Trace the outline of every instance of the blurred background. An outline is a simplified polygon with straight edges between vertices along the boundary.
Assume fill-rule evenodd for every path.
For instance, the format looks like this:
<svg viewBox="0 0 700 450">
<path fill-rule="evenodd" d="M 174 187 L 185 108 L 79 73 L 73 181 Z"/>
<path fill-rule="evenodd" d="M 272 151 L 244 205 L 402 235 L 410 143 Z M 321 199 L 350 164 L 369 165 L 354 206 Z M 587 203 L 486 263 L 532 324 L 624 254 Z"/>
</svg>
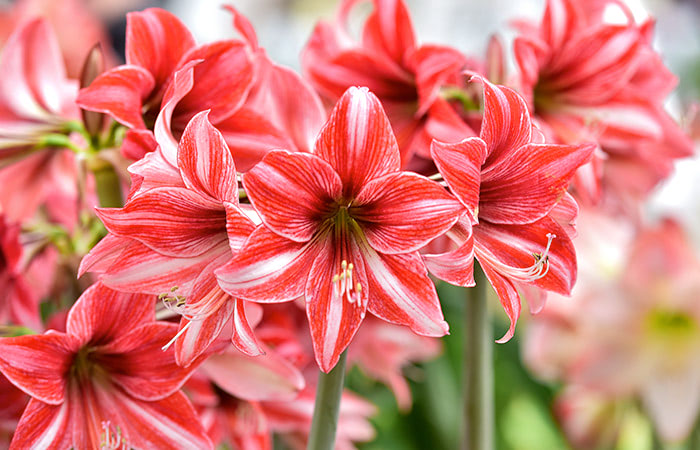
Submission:
<svg viewBox="0 0 700 450">
<path fill-rule="evenodd" d="M 525 307 L 514 338 L 506 344 L 494 344 L 497 448 L 506 450 L 588 448 L 646 449 L 660 448 L 659 431 L 651 424 L 678 419 L 673 412 L 683 408 L 697 411 L 697 405 L 675 404 L 655 414 L 655 397 L 613 388 L 592 389 L 596 376 L 570 375 L 600 354 L 589 355 L 586 343 L 601 335 L 595 310 L 630 296 L 624 275 L 641 268 L 632 267 L 637 255 L 661 252 L 648 260 L 652 276 L 640 277 L 637 287 L 658 275 L 663 280 L 646 290 L 652 292 L 663 283 L 683 287 L 666 289 L 661 296 L 683 297 L 683 305 L 672 313 L 652 306 L 642 318 L 644 349 L 651 349 L 653 339 L 663 344 L 662 352 L 679 353 L 684 361 L 700 360 L 700 298 L 700 291 L 693 279 L 700 279 L 700 222 L 700 156 L 676 162 L 674 174 L 660 185 L 643 208 L 641 226 L 651 244 L 639 244 L 639 233 L 608 218 L 582 216 L 579 226 L 579 283 L 572 299 L 551 297 L 541 319 L 532 319 Z M 364 449 L 457 449 L 460 437 L 463 321 L 466 290 L 443 284 L 438 287 L 451 334 L 442 340 L 443 351 L 437 359 L 405 369 L 414 399 L 412 409 L 401 412 L 391 391 L 354 368 L 349 375 L 348 386 L 378 406 L 378 414 L 372 418 L 377 439 L 360 447 Z M 510 25 L 515 18 L 538 22 L 544 7 L 544 0 L 435 0 L 431 1 L 407 0 L 420 42 L 447 44 L 481 59 L 491 34 L 500 34 L 508 48 L 516 31 Z M 700 138 L 699 97 L 700 91 L 700 1 L 623 0 L 640 20 L 650 15 L 656 19 L 655 46 L 672 72 L 679 77 L 678 87 L 668 101 L 667 109 L 696 139 Z M 232 4 L 253 22 L 261 43 L 273 60 L 300 70 L 299 55 L 317 20 L 333 18 L 337 2 L 322 0 L 232 0 Z M 155 6 L 171 10 L 185 22 L 200 43 L 234 36 L 229 15 L 221 9 L 222 0 L 187 1 L 92 0 L 84 3 L 108 25 L 115 50 L 124 52 L 125 12 Z M 502 336 L 508 327 L 505 315 L 495 299 L 492 303 L 493 337 Z M 689 364 L 688 399 L 700 401 L 700 370 Z M 668 269 L 680 259 L 669 257 L 675 244 L 687 249 L 688 268 L 678 271 Z M 700 448 L 700 437 L 685 434 L 676 448 Z M 573 363 L 557 353 L 579 352 L 585 355 Z M 634 319 L 626 317 L 602 325 L 613 328 Z M 647 307 L 634 303 L 641 294 L 625 304 L 639 311 Z M 635 350 L 624 344 L 610 346 L 629 354 Z M 658 355 L 644 355 L 646 365 L 654 364 Z M 678 232 L 678 239 L 669 245 L 663 239 Z M 577 316 L 587 316 L 587 323 L 580 325 Z M 629 339 L 633 331 L 621 332 Z M 0 2 L 7 9 L 12 2 Z M 656 268 L 651 262 L 665 263 Z M 649 419 L 659 413 L 663 418 Z"/>
</svg>

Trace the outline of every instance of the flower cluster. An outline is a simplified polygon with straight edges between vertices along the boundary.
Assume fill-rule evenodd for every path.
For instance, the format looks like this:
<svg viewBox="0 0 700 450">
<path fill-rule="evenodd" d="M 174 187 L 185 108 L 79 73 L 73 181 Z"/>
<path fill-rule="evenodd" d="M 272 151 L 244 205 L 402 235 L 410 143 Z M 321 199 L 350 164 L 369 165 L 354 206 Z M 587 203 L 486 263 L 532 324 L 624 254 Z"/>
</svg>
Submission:
<svg viewBox="0 0 700 450">
<path fill-rule="evenodd" d="M 11 447 L 208 448 L 225 442 L 237 448 L 271 448 L 273 431 L 295 448 L 304 446 L 308 438 L 317 368 L 328 374 L 348 350 L 349 361 L 392 388 L 402 409 L 410 407 L 411 395 L 400 369 L 409 362 L 426 360 L 439 352 L 437 338 L 449 333 L 434 280 L 471 288 L 475 270 L 483 271 L 511 321 L 502 343 L 513 337 L 524 293 L 533 312 L 543 309 L 547 291 L 569 296 L 578 275 L 573 242 L 579 200 L 596 201 L 605 193 L 629 199 L 626 171 L 644 172 L 645 184 L 632 189 L 636 199 L 667 174 L 672 159 L 689 154 L 689 142 L 661 106 L 674 81 L 649 45 L 651 22 L 608 25 L 602 18 L 602 3 L 626 8 L 614 0 L 584 7 L 571 0 L 549 0 L 541 25 L 524 25 L 514 47 L 519 74 L 505 77 L 497 40 L 484 61 L 443 45 L 419 44 L 404 1 L 374 0 L 359 40 L 350 35 L 348 22 L 355 0 L 342 0 L 336 21 L 317 25 L 302 55 L 303 76 L 272 61 L 260 45 L 252 24 L 231 6 L 226 7 L 238 37 L 199 45 L 179 18 L 158 8 L 127 14 L 125 63 L 103 71 L 98 50 L 91 52 L 77 81 L 62 59 L 76 48 L 61 48 L 47 19 L 24 21 L 5 42 L 0 59 L 0 320 L 7 331 L 0 339 L 0 386 L 8 391 L 8 420 L 19 420 Z M 372 438 L 372 405 L 347 391 L 340 408 L 339 449 Z"/>
</svg>

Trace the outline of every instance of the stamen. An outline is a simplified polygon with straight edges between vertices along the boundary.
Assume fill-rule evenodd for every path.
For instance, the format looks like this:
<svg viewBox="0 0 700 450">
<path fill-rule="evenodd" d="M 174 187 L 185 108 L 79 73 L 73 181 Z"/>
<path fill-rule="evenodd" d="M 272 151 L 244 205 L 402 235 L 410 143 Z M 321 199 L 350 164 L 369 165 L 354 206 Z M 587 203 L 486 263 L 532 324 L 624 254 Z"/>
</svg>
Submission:
<svg viewBox="0 0 700 450">
<path fill-rule="evenodd" d="M 340 273 L 336 274 L 332 277 L 332 294 L 334 298 L 340 298 L 345 297 L 349 303 L 353 304 L 357 302 L 358 306 L 362 306 L 362 299 L 361 292 L 362 288 L 359 282 L 354 283 L 353 274 L 354 267 L 353 263 L 348 263 L 345 259 L 341 263 L 341 269 Z"/>
<path fill-rule="evenodd" d="M 125 450 L 129 448 L 126 441 L 126 438 L 122 435 L 120 427 L 117 424 L 116 428 L 116 432 L 110 437 L 111 425 L 110 421 L 103 421 L 102 423 L 103 433 L 101 437 L 100 450 Z"/>
<path fill-rule="evenodd" d="M 479 247 L 475 247 L 475 251 L 478 257 L 503 275 L 513 280 L 526 283 L 530 283 L 546 276 L 550 267 L 548 254 L 550 250 L 552 242 L 557 236 L 551 232 L 546 235 L 548 239 L 545 250 L 541 253 L 537 252 L 531 254 L 535 261 L 533 265 L 525 268 L 521 268 L 509 266 L 503 263 L 492 254 Z"/>
<path fill-rule="evenodd" d="M 189 327 L 192 323 L 190 320 L 181 330 L 178 331 L 178 332 L 168 343 L 161 348 L 164 352 L 165 351 L 183 334 Z"/>
<path fill-rule="evenodd" d="M 175 286 L 169 292 L 159 294 L 158 298 L 162 301 L 165 308 L 173 312 L 182 316 L 188 320 L 193 321 L 202 320 L 218 310 L 223 302 L 227 298 L 227 294 L 216 286 L 200 299 L 193 303 L 187 303 L 187 297 L 175 294 L 179 287 Z"/>
</svg>

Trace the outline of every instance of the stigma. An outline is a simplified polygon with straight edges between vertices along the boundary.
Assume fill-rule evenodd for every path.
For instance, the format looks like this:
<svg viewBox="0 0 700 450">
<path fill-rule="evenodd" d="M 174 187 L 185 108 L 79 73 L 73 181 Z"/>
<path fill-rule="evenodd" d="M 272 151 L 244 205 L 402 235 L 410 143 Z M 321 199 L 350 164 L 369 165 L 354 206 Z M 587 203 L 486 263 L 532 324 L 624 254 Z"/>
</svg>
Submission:
<svg viewBox="0 0 700 450">
<path fill-rule="evenodd" d="M 355 281 L 353 275 L 354 266 L 353 263 L 349 263 L 345 260 L 342 260 L 340 270 L 341 271 L 332 277 L 332 294 L 333 298 L 344 298 L 351 304 L 357 303 L 359 307 L 362 306 L 362 287 L 360 283 Z"/>
</svg>

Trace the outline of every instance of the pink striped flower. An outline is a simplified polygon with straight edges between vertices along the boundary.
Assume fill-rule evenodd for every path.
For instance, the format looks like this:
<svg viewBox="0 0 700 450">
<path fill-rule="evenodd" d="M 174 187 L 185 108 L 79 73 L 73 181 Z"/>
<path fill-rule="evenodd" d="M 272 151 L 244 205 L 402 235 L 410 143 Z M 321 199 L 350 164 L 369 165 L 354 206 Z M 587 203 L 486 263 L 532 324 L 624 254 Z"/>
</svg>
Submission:
<svg viewBox="0 0 700 450">
<path fill-rule="evenodd" d="M 514 50 L 521 77 L 521 88 L 544 132 L 555 142 L 575 144 L 593 140 L 598 141 L 603 153 L 590 164 L 578 171 L 574 179 L 577 196 L 588 201 L 596 201 L 604 194 L 612 194 L 616 200 L 636 200 L 645 197 L 658 182 L 669 175 L 674 160 L 692 154 L 692 143 L 664 109 L 665 99 L 676 84 L 676 78 L 667 69 L 651 45 L 654 22 L 650 19 L 638 24 L 623 2 L 615 0 L 580 2 L 572 0 L 548 0 L 540 26 L 522 24 L 523 34 L 514 41 Z M 622 11 L 623 23 L 609 22 L 603 18 L 610 9 Z"/>
<path fill-rule="evenodd" d="M 469 211 L 469 216 L 461 219 L 448 234 L 459 248 L 441 255 L 425 255 L 429 270 L 439 278 L 461 286 L 474 286 L 473 263 L 475 257 L 496 291 L 511 322 L 509 330 L 500 341 L 506 341 L 512 337 L 521 307 L 517 287 L 531 286 L 568 295 L 576 279 L 576 260 L 569 227 L 578 212 L 576 203 L 567 192 L 567 187 L 576 170 L 590 159 L 594 144 L 558 145 L 541 143 L 541 136 L 532 126 L 525 101 L 514 91 L 506 87 L 493 85 L 480 77 L 474 77 L 484 85 L 484 115 L 479 137 L 469 138 L 457 144 L 432 143 L 432 156 L 447 185 Z M 538 291 L 529 297 L 531 309 L 537 312 L 544 304 L 544 294 Z"/>
<path fill-rule="evenodd" d="M 10 448 L 97 448 L 108 439 L 108 431 L 119 435 L 118 442 L 138 448 L 212 448 L 211 443 L 199 423 L 192 406 L 179 389 L 199 362 L 186 369 L 176 365 L 172 350 L 165 352 L 160 348 L 168 342 L 177 329 L 175 324 L 154 321 L 153 299 L 149 296 L 120 294 L 97 284 L 86 291 L 70 310 L 65 333 L 50 331 L 44 334 L 0 339 L 0 371 L 14 384 L 32 397 L 20 420 Z"/>
<path fill-rule="evenodd" d="M 350 88 L 339 101 L 317 139 L 313 154 L 272 151 L 242 178 L 246 192 L 262 221 L 232 260 L 217 272 L 220 286 L 232 295 L 258 302 L 285 302 L 304 296 L 317 363 L 323 371 L 329 371 L 352 339 L 367 311 L 389 322 L 407 325 L 417 334 L 442 337 L 447 331 L 435 290 L 417 250 L 449 229 L 463 212 L 461 205 L 440 185 L 414 173 L 400 171 L 400 155 L 391 127 L 378 99 L 365 88 Z"/>
</svg>

